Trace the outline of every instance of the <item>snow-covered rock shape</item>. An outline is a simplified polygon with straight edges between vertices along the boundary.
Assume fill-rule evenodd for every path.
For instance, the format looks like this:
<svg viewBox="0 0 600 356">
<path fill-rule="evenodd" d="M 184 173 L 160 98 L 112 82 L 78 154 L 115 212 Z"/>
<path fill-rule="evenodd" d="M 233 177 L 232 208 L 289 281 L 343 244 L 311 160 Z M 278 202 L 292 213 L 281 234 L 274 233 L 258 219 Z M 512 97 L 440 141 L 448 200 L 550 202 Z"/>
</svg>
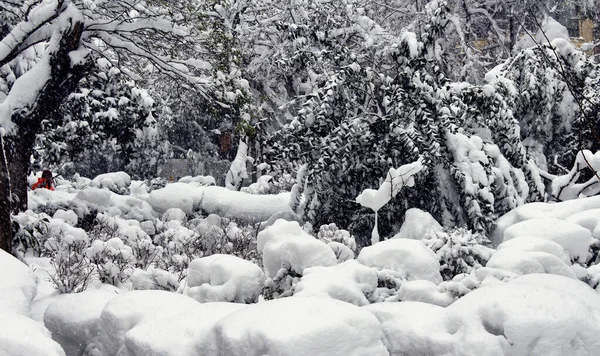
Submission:
<svg viewBox="0 0 600 356">
<path fill-rule="evenodd" d="M 41 324 L 25 316 L 10 312 L 1 311 L 0 314 L 0 356 L 65 356 L 65 353 L 59 344 L 52 339 L 49 331 Z"/>
<path fill-rule="evenodd" d="M 30 314 L 32 301 L 36 294 L 37 286 L 37 281 L 35 276 L 29 267 L 11 255 L 0 249 L 0 315 L 4 312 L 10 312 L 27 316 Z"/>
<path fill-rule="evenodd" d="M 155 318 L 173 315 L 188 310 L 199 304 L 193 299 L 179 294 L 163 291 L 153 291 L 133 291 L 124 293 L 116 297 L 109 302 L 102 311 L 100 319 L 100 328 L 97 335 L 87 348 L 86 352 L 91 355 L 96 356 L 109 356 L 116 355 L 118 351 L 123 345 L 126 333 L 138 324 Z"/>
<path fill-rule="evenodd" d="M 264 287 L 265 276 L 261 268 L 257 265 L 249 261 L 230 255 L 217 254 L 193 260 L 189 266 L 187 278 L 187 285 L 189 288 L 184 293 L 200 302 L 226 302 L 249 303 L 256 302 Z"/>
<path fill-rule="evenodd" d="M 351 260 L 334 266 L 326 267 L 314 267 L 305 269 L 303 276 L 296 286 L 294 295 L 301 297 L 314 296 L 322 294 L 326 294 L 332 298 L 360 306 L 369 304 L 368 296 L 372 295 L 375 291 L 378 283 L 377 274 L 375 270 L 360 264 L 355 260 Z"/>
<path fill-rule="evenodd" d="M 500 283 L 479 288 L 445 308 L 417 302 L 389 303 L 373 304 L 361 308 L 374 314 L 380 322 L 383 333 L 383 341 L 391 356 L 462 355 L 502 355 L 521 356 L 574 355 L 587 356 L 600 354 L 600 340 L 595 336 L 600 330 L 600 296 L 584 283 L 567 277 L 545 274 L 530 274 L 506 283 Z"/>
<path fill-rule="evenodd" d="M 257 195 L 234 191 L 219 186 L 200 186 L 196 184 L 172 183 L 161 189 L 154 190 L 148 195 L 147 200 L 154 210 L 160 213 L 164 213 L 171 208 L 179 208 L 188 215 L 200 210 L 210 214 L 216 214 L 222 217 L 241 219 L 252 222 L 259 222 L 266 221 L 275 214 L 285 212 L 291 212 L 289 205 L 290 193 L 285 193 L 266 195 Z"/>
<path fill-rule="evenodd" d="M 442 230 L 442 226 L 435 220 L 431 214 L 422 210 L 415 208 L 411 208 L 406 211 L 405 215 L 405 219 L 398 234 L 397 234 L 392 238 L 398 238 L 415 239 L 420 240 L 425 237 L 430 230 L 438 231 Z"/>
<path fill-rule="evenodd" d="M 575 272 L 563 261 L 554 255 L 546 252 L 536 251 L 522 251 L 517 248 L 505 248 L 493 255 L 485 267 L 501 269 L 522 275 L 538 273 L 546 273 L 560 275 L 572 278 L 576 278 Z"/>
<path fill-rule="evenodd" d="M 60 345 L 51 339 L 51 334 L 43 325 L 30 318 L 32 302 L 37 292 L 37 279 L 29 267 L 5 251 L 0 250 L 0 356 L 27 356 L 31 355 L 50 356 L 65 356 L 64 352 Z"/>
<path fill-rule="evenodd" d="M 119 351 L 119 356 L 192 356 L 196 355 L 209 356 L 220 356 L 214 327 L 223 317 L 248 306 L 244 304 L 216 302 L 199 304 L 189 309 L 176 314 L 149 320 L 134 327 L 125 336 L 124 344 Z"/>
<path fill-rule="evenodd" d="M 500 269 L 520 275 L 536 273 L 546 273 L 560 275 L 576 279 L 576 275 L 571 266 L 571 260 L 568 254 L 562 246 L 554 241 L 539 237 L 523 236 L 505 241 L 498 247 L 498 251 L 490 259 L 487 263 L 486 267 Z"/>
<path fill-rule="evenodd" d="M 591 209 L 576 213 L 572 215 L 565 219 L 565 220 L 579 225 L 589 230 L 592 234 L 595 239 L 600 239 L 600 209 Z"/>
<path fill-rule="evenodd" d="M 325 243 L 307 234 L 300 226 L 298 222 L 289 222 L 281 219 L 276 221 L 273 225 L 262 231 L 258 235 L 257 247 L 259 252 L 263 258 L 263 266 L 268 277 L 275 277 L 280 269 L 287 268 L 301 275 L 306 268 L 318 266 L 333 266 L 338 262 L 332 249 Z"/>
<path fill-rule="evenodd" d="M 571 222 L 554 218 L 537 218 L 521 222 L 508 227 L 504 232 L 504 242 L 519 237 L 537 237 L 547 239 L 555 242 L 561 245 L 565 250 L 569 252 L 571 258 L 582 263 L 588 259 L 588 252 L 591 245 L 595 242 L 590 231 L 581 226 Z"/>
<path fill-rule="evenodd" d="M 166 221 L 176 220 L 180 222 L 184 222 L 186 219 L 186 213 L 182 210 L 178 208 L 168 208 L 162 216 L 162 221 L 168 222 Z"/>
<path fill-rule="evenodd" d="M 541 202 L 526 204 L 512 210 L 501 217 L 497 221 L 497 226 L 492 235 L 492 241 L 496 246 L 503 242 L 505 230 L 511 226 L 524 221 L 537 218 L 547 218 L 566 219 L 578 213 L 593 209 L 600 209 L 600 196 L 599 196 L 566 201 L 558 203 L 541 203 Z"/>
<path fill-rule="evenodd" d="M 361 263 L 367 266 L 382 269 L 387 269 L 395 271 L 407 280 L 411 281 L 416 280 L 427 280 L 437 284 L 441 283 L 442 279 L 439 271 L 440 267 L 439 262 L 434 252 L 428 248 L 420 240 L 404 239 L 390 239 L 362 249 L 357 259 Z"/>
<path fill-rule="evenodd" d="M 368 305 L 362 308 L 376 316 L 380 323 L 383 334 L 383 342 L 391 356 L 403 356 L 408 355 L 415 356 L 438 355 L 460 355 L 458 338 L 451 333 L 452 329 L 447 326 L 448 320 L 445 309 L 439 306 L 420 302 L 404 302 L 400 303 L 380 303 Z"/>
<path fill-rule="evenodd" d="M 131 178 L 128 173 L 122 172 L 115 172 L 103 174 L 99 175 L 92 180 L 90 184 L 92 187 L 109 189 L 114 192 L 119 193 L 127 190 L 131 183 Z"/>
<path fill-rule="evenodd" d="M 82 355 L 87 345 L 91 343 L 99 330 L 101 313 L 107 303 L 118 295 L 114 291 L 104 290 L 88 290 L 81 293 L 64 295 L 48 306 L 44 315 L 44 325 L 49 329 L 52 334 L 52 338 L 58 342 L 63 348 L 67 355 Z"/>
<path fill-rule="evenodd" d="M 554 355 L 600 355 L 600 340 L 597 336 L 600 331 L 600 296 L 584 283 L 567 277 L 544 274 L 531 274 L 509 282 L 486 287 L 474 290 L 445 309 L 454 320 L 462 320 L 454 328 L 464 350 L 469 350 L 469 354 L 478 355 L 543 356 Z"/>
<path fill-rule="evenodd" d="M 444 307 L 454 303 L 455 298 L 450 291 L 440 291 L 437 284 L 427 280 L 416 280 L 414 281 L 409 281 L 402 283 L 397 295 L 398 300 L 405 302 L 411 301 L 416 302 L 422 302 Z"/>
<path fill-rule="evenodd" d="M 216 325 L 216 337 L 220 342 L 219 346 L 220 356 L 261 356 L 266 355 L 289 356 L 315 356 L 319 355 L 336 356 L 385 356 L 389 355 L 382 342 L 382 333 L 377 319 L 366 310 L 348 303 L 325 297 L 290 297 L 257 304 L 228 315 Z"/>
</svg>

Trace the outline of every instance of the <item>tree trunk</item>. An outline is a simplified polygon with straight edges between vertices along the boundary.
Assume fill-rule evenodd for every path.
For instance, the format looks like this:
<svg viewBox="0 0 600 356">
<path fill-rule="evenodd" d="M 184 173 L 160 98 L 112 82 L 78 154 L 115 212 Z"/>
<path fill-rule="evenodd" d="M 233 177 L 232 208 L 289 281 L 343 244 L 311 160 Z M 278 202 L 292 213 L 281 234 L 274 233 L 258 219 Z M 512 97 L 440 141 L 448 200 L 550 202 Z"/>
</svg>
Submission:
<svg viewBox="0 0 600 356">
<path fill-rule="evenodd" d="M 0 249 L 5 251 L 11 253 L 12 238 L 11 217 L 10 181 L 8 168 L 5 154 L 3 137 L 0 134 L 0 195 L 3 199 L 0 199 Z"/>
<path fill-rule="evenodd" d="M 73 65 L 69 53 L 78 49 L 83 28 L 83 22 L 75 22 L 70 28 L 62 33 L 58 47 L 41 61 L 47 60 L 50 68 L 50 74 L 42 89 L 38 92 L 31 92 L 32 101 L 20 107 L 14 108 L 11 117 L 11 121 L 16 124 L 16 129 L 6 135 L 4 139 L 6 143 L 3 158 L 7 159 L 0 164 L 0 187 L 2 195 L 0 199 L 0 245 L 10 251 L 12 239 L 10 212 L 16 213 L 27 209 L 27 178 L 30 162 L 30 158 L 33 151 L 36 136 L 40 131 L 43 120 L 55 114 L 59 106 L 66 96 L 75 89 L 77 84 L 91 67 L 91 63 L 88 59 Z M 15 204 L 11 204 L 10 191 L 12 187 Z"/>
<path fill-rule="evenodd" d="M 10 188 L 12 195 L 12 210 L 13 214 L 17 214 L 21 211 L 27 210 L 27 190 L 28 186 L 27 179 L 31 155 L 35 140 L 35 131 L 30 128 L 23 127 L 19 127 L 16 134 L 5 137 L 5 151 L 8 164 L 8 169 L 10 176 Z"/>
</svg>

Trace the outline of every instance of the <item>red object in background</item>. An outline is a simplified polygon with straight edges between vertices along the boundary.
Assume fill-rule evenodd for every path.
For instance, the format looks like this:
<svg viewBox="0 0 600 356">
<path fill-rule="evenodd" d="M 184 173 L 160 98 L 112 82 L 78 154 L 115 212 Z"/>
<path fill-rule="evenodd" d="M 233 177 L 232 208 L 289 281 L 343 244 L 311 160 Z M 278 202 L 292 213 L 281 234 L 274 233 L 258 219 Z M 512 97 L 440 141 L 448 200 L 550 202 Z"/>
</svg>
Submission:
<svg viewBox="0 0 600 356">
<path fill-rule="evenodd" d="M 37 182 L 32 186 L 32 190 L 34 190 L 38 188 L 43 188 L 51 190 L 55 190 L 53 189 L 51 181 L 50 181 L 45 178 L 39 178 Z"/>
<path fill-rule="evenodd" d="M 53 183 L 53 179 L 51 171 L 47 170 L 43 170 L 42 177 L 38 179 L 38 181 L 32 186 L 32 190 L 34 190 L 38 188 L 43 188 L 51 190 L 55 190 L 54 189 L 52 185 Z"/>
</svg>

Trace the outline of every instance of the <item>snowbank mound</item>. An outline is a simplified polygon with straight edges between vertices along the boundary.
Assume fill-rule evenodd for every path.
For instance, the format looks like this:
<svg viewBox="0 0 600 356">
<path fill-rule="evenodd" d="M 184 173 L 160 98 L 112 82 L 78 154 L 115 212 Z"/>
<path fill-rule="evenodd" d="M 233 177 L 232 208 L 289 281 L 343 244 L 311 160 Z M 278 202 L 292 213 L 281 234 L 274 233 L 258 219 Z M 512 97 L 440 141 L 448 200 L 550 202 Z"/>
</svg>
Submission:
<svg viewBox="0 0 600 356">
<path fill-rule="evenodd" d="M 562 246 L 555 242 L 538 237 L 518 237 L 507 241 L 498 246 L 498 252 L 491 257 L 486 266 L 489 268 L 496 268 L 501 269 L 522 275 L 534 273 L 545 273 L 561 275 L 573 278 L 577 278 L 571 267 L 570 258 Z"/>
<path fill-rule="evenodd" d="M 217 302 L 215 301 L 246 303 L 256 302 L 262 291 L 264 285 L 265 277 L 261 268 L 252 262 L 230 255 L 218 254 L 193 260 L 189 266 L 187 278 L 187 284 L 189 288 L 186 290 L 186 294 L 200 302 Z"/>
<path fill-rule="evenodd" d="M 594 242 L 591 232 L 587 229 L 581 226 L 571 222 L 554 218 L 536 218 L 517 223 L 507 228 L 504 232 L 504 242 L 519 237 L 537 237 L 553 241 L 561 245 L 567 251 L 573 259 L 583 263 L 587 261 L 589 248 Z"/>
<path fill-rule="evenodd" d="M 5 356 L 65 356 L 65 353 L 59 344 L 52 340 L 50 336 L 50 332 L 41 324 L 25 316 L 3 310 L 0 314 L 0 355 Z"/>
<path fill-rule="evenodd" d="M 81 355 L 87 346 L 96 335 L 99 329 L 101 313 L 108 302 L 117 296 L 114 290 L 89 290 L 81 293 L 64 295 L 48 306 L 44 315 L 44 325 L 49 329 L 52 334 L 52 338 L 58 342 L 62 347 L 67 355 Z"/>
<path fill-rule="evenodd" d="M 173 315 L 149 320 L 136 326 L 125 335 L 124 345 L 119 351 L 119 356 L 192 356 L 196 355 L 211 356 L 220 355 L 214 329 L 216 323 L 229 314 L 249 306 L 242 304 L 217 302 L 200 304 L 196 305 L 190 309 Z"/>
<path fill-rule="evenodd" d="M 289 205 L 290 197 L 289 193 L 283 193 L 276 195 L 254 195 L 236 191 L 232 191 L 222 187 L 212 186 L 200 186 L 196 184 L 174 183 L 168 185 L 164 188 L 152 191 L 148 197 L 148 202 L 158 212 L 163 213 L 172 208 L 179 208 L 189 215 L 196 211 L 201 210 L 209 214 L 215 214 L 227 218 L 236 218 L 254 222 L 266 221 L 275 213 L 291 212 Z"/>
<path fill-rule="evenodd" d="M 448 321 L 444 308 L 435 305 L 417 302 L 404 302 L 400 303 L 379 303 L 366 306 L 362 308 L 370 312 L 379 320 L 383 334 L 383 342 L 391 356 L 402 356 L 409 355 L 414 356 L 437 355 L 460 355 L 458 340 L 446 325 Z"/>
<path fill-rule="evenodd" d="M 536 218 L 547 218 L 566 219 L 574 214 L 593 209 L 600 209 L 600 196 L 593 197 L 571 200 L 558 203 L 532 203 L 523 205 L 512 210 L 498 219 L 496 228 L 492 236 L 494 245 L 498 245 L 503 241 L 504 233 L 507 228 L 520 222 Z"/>
<path fill-rule="evenodd" d="M 368 298 L 375 292 L 378 282 L 376 271 L 372 268 L 367 267 L 360 264 L 353 259 L 338 265 L 327 267 L 312 267 L 304 270 L 304 274 L 300 281 L 296 286 L 294 295 L 301 297 L 314 296 L 322 294 L 326 294 L 335 299 L 361 306 L 369 304 Z"/>
<path fill-rule="evenodd" d="M 457 336 L 461 338 L 462 345 L 473 354 L 483 355 L 541 356 L 556 355 L 600 355 L 600 339 L 596 338 L 600 330 L 600 297 L 591 288 L 579 281 L 561 276 L 530 274 L 505 284 L 499 284 L 478 289 L 468 294 L 445 309 L 455 318 L 462 318 L 462 325 L 457 328 Z"/>
<path fill-rule="evenodd" d="M 97 336 L 92 343 L 88 346 L 87 351 L 90 355 L 97 356 L 103 356 L 116 355 L 118 350 L 122 347 L 126 333 L 138 324 L 153 318 L 173 315 L 190 309 L 199 304 L 194 300 L 186 296 L 170 292 L 153 290 L 151 291 L 133 291 L 121 294 L 110 301 L 102 311 L 100 318 L 100 328 Z"/>
<path fill-rule="evenodd" d="M 37 281 L 35 276 L 29 267 L 11 255 L 0 249 L 0 315 L 4 312 L 9 312 L 29 316 L 30 314 L 32 301 L 36 294 L 37 288 Z"/>
<path fill-rule="evenodd" d="M 434 252 L 428 248 L 419 240 L 405 239 L 390 239 L 362 249 L 357 259 L 361 264 L 371 267 L 396 271 L 400 276 L 409 281 L 416 280 L 427 280 L 437 284 L 441 283 L 442 279 L 439 272 L 440 268 L 439 262 Z"/>
<path fill-rule="evenodd" d="M 377 319 L 367 311 L 354 305 L 329 298 L 316 298 L 290 297 L 262 303 L 245 308 L 226 317 L 217 324 L 216 333 L 221 356 L 235 356 L 239 355 L 252 356 L 274 355 L 283 356 L 314 356 L 318 355 L 337 356 L 387 356 L 388 353 L 382 342 L 382 333 Z"/>
<path fill-rule="evenodd" d="M 92 187 L 109 189 L 110 190 L 117 193 L 126 193 L 131 183 L 131 177 L 126 173 L 121 171 L 119 172 L 115 172 L 103 174 L 99 175 L 92 180 L 90 184 Z"/>
<path fill-rule="evenodd" d="M 399 233 L 392 238 L 398 238 L 415 239 L 420 240 L 425 237 L 430 230 L 438 231 L 442 230 L 442 226 L 435 220 L 431 214 L 422 210 L 415 208 L 411 208 L 406 211 L 404 223 L 402 225 Z"/>
<path fill-rule="evenodd" d="M 289 222 L 281 219 L 276 221 L 273 225 L 262 231 L 258 235 L 257 247 L 259 252 L 263 257 L 263 265 L 267 275 L 272 278 L 276 276 L 278 271 L 282 268 L 287 268 L 301 275 L 306 268 L 318 266 L 333 266 L 338 262 L 332 249 L 325 243 L 305 233 L 297 222 Z"/>
</svg>

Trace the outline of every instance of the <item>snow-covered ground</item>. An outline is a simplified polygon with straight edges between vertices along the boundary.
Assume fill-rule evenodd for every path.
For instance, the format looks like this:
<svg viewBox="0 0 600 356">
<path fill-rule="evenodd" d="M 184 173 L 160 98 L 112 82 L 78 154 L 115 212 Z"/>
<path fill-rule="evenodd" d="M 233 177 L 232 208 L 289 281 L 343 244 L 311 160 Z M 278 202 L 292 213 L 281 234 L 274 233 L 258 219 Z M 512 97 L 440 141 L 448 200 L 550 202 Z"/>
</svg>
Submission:
<svg viewBox="0 0 600 356">
<path fill-rule="evenodd" d="M 271 224 L 262 224 L 274 215 L 289 212 L 289 194 L 254 195 L 212 186 L 210 179 L 188 179 L 153 189 L 121 173 L 88 180 L 60 181 L 55 191 L 37 190 L 30 192 L 30 211 L 17 216 L 25 247 L 27 236 L 41 240 L 43 246 L 30 246 L 25 258 L 29 266 L 0 250 L 0 355 L 257 355 L 284 356 L 347 355 L 538 355 L 600 355 L 600 309 L 598 251 L 600 232 L 600 196 L 553 204 L 538 203 L 521 206 L 500 218 L 490 245 L 480 236 L 461 229 L 445 230 L 425 212 L 410 209 L 399 235 L 358 251 L 349 233 L 328 225 L 315 234 L 295 221 L 276 220 Z M 56 288 L 82 291 L 75 294 L 59 293 Z M 79 279 L 83 273 L 90 276 L 85 282 Z"/>
</svg>

